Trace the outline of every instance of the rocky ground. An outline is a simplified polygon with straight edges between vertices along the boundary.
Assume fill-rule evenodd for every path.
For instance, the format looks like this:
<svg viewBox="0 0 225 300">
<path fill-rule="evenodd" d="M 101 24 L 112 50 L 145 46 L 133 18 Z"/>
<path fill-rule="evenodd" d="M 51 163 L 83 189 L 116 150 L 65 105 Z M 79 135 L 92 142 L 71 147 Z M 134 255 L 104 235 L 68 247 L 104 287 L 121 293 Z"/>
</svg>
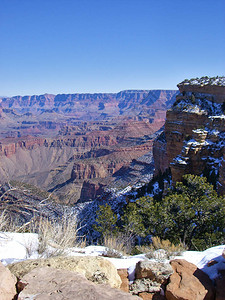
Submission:
<svg viewBox="0 0 225 300">
<path fill-rule="evenodd" d="M 163 251 L 155 253 L 155 259 L 148 259 L 144 254 L 134 257 L 125 257 L 121 259 L 103 257 L 95 255 L 100 253 L 104 247 L 88 247 L 89 256 L 85 255 L 85 249 L 76 250 L 76 256 L 60 256 L 48 258 L 24 260 L 10 264 L 5 267 L 1 262 L 0 267 L 0 300 L 7 300 L 17 299 L 24 300 L 67 299 L 76 300 L 85 299 L 156 299 L 162 300 L 165 299 L 189 300 L 198 299 L 221 300 L 225 299 L 224 287 L 225 279 L 225 250 L 224 246 L 219 246 L 200 253 L 194 252 L 185 252 L 183 256 L 178 259 L 166 260 L 163 255 Z M 187 260 L 200 260 L 198 263 L 199 267 Z M 0 250 L 4 246 L 3 234 L 1 234 L 1 245 Z M 3 258 L 2 262 L 7 262 Z"/>
<path fill-rule="evenodd" d="M 188 251 L 184 252 L 182 256 L 178 258 L 169 260 L 165 259 L 165 252 L 162 250 L 152 253 L 156 257 L 149 260 L 145 254 L 131 257 L 115 258 L 109 258 L 100 256 L 103 252 L 105 247 L 93 246 L 85 248 L 70 249 L 70 255 L 47 258 L 25 259 L 20 256 L 21 261 L 8 264 L 6 268 L 1 262 L 0 267 L 0 300 L 7 300 L 16 299 L 25 300 L 38 299 L 42 300 L 49 299 L 133 299 L 188 300 L 199 299 L 220 300 L 225 299 L 224 287 L 225 273 L 225 250 L 224 246 L 218 246 L 202 252 Z M 20 252 L 22 255 L 23 243 L 25 246 L 26 234 L 17 234 L 17 240 L 20 244 L 19 248 L 13 250 L 11 243 L 16 243 L 16 235 L 11 234 L 11 240 L 7 240 L 10 236 L 1 232 L 0 255 L 1 259 L 5 264 L 9 259 L 10 254 L 15 257 L 10 261 L 14 262 Z M 35 235 L 27 234 L 35 243 Z M 197 265 L 190 262 L 194 261 Z M 7 253 L 6 248 L 10 250 Z"/>
</svg>

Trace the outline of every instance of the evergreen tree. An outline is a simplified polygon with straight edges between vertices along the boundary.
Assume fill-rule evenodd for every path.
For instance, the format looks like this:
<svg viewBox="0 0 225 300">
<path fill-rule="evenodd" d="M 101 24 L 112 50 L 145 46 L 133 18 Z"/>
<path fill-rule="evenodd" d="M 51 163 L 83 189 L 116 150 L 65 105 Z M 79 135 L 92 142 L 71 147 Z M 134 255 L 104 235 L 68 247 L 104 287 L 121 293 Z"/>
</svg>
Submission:
<svg viewBox="0 0 225 300">
<path fill-rule="evenodd" d="M 142 218 L 143 218 L 143 216 L 140 211 L 136 203 L 132 202 L 129 202 L 124 211 L 124 215 L 121 218 L 121 219 L 123 225 L 123 229 L 127 235 L 134 237 L 139 235 L 140 236 L 144 236 L 145 234 L 145 229 Z"/>
<path fill-rule="evenodd" d="M 162 213 L 164 217 L 164 221 L 167 226 L 167 228 L 165 236 L 173 242 L 181 242 L 185 244 L 190 248 L 195 249 L 201 249 L 207 246 L 212 246 L 224 241 L 225 209 L 225 199 L 218 196 L 212 185 L 207 182 L 206 178 L 189 174 L 183 176 L 183 182 L 178 182 L 175 187 L 174 191 L 169 195 L 164 198 L 162 205 Z"/>
<path fill-rule="evenodd" d="M 114 234 L 117 230 L 116 223 L 118 219 L 117 215 L 113 212 L 110 205 L 106 203 L 105 205 L 101 205 L 100 204 L 99 209 L 97 212 L 97 216 L 96 220 L 95 220 L 97 224 L 94 224 L 93 227 L 96 231 L 100 232 L 102 235 L 107 236 Z"/>
<path fill-rule="evenodd" d="M 93 228 L 105 235 L 109 235 L 118 233 L 119 228 L 115 225 L 120 224 L 120 230 L 132 237 L 140 236 L 144 237 L 148 235 L 157 236 L 163 239 L 169 239 L 173 244 L 182 243 L 190 249 L 196 249 L 201 250 L 211 246 L 217 245 L 225 242 L 225 198 L 218 196 L 212 185 L 208 183 L 206 178 L 189 174 L 184 176 L 182 182 L 177 182 L 174 188 L 163 199 L 159 198 L 157 199 L 147 196 L 137 199 L 136 202 L 131 202 L 126 205 L 121 213 L 121 217 L 120 221 L 112 210 L 109 204 L 100 206 L 97 213 L 96 224 Z"/>
<path fill-rule="evenodd" d="M 146 235 L 150 234 L 154 236 L 158 236 L 162 239 L 168 239 L 174 243 L 182 243 L 190 249 L 203 249 L 208 246 L 212 246 L 224 242 L 225 236 L 225 199 L 218 196 L 212 185 L 207 182 L 206 178 L 188 174 L 183 177 L 183 182 L 178 182 L 175 187 L 165 198 L 157 200 L 149 196 L 140 198 L 134 203 L 129 203 L 124 211 L 122 220 L 127 228 L 130 224 L 130 229 L 138 235 Z"/>
</svg>

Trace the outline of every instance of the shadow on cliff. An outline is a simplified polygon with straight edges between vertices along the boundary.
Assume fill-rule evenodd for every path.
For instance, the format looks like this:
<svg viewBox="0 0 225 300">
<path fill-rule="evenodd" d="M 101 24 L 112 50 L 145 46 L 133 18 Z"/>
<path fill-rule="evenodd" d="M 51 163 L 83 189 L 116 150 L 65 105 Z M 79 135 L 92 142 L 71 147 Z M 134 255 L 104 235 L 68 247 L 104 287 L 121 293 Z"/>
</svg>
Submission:
<svg viewBox="0 0 225 300">
<path fill-rule="evenodd" d="M 49 189 L 48 192 L 50 192 L 50 193 L 67 185 L 73 182 L 73 179 L 71 178 L 66 181 L 62 183 L 58 184 L 53 188 Z"/>
</svg>

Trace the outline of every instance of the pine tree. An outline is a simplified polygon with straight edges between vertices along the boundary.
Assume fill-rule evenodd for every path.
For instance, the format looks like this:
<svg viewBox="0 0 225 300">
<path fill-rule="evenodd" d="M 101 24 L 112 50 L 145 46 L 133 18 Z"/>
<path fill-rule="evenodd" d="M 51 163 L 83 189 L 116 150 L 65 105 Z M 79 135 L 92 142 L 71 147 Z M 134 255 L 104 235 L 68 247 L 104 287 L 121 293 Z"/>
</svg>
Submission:
<svg viewBox="0 0 225 300">
<path fill-rule="evenodd" d="M 142 218 L 143 218 L 143 214 L 142 216 L 141 212 L 136 203 L 132 202 L 130 202 L 126 207 L 124 211 L 124 215 L 121 218 L 121 220 L 123 224 L 123 229 L 127 235 L 134 237 L 139 235 L 140 236 L 144 236 L 145 234 L 145 229 Z"/>
<path fill-rule="evenodd" d="M 149 196 L 140 198 L 134 203 L 129 203 L 125 209 L 122 219 L 123 227 L 128 228 L 134 234 L 142 236 L 152 235 L 158 236 L 162 239 L 168 239 L 175 244 L 182 243 L 190 249 L 196 249 L 201 250 L 209 246 L 213 246 L 224 242 L 225 238 L 225 199 L 218 196 L 212 185 L 208 183 L 206 178 L 188 174 L 183 177 L 183 182 L 178 182 L 175 187 L 165 198 L 156 200 Z"/>
<path fill-rule="evenodd" d="M 111 207 L 110 205 L 106 203 L 105 205 L 101 205 L 100 204 L 99 209 L 97 212 L 97 216 L 96 220 L 95 220 L 97 224 L 94 224 L 94 229 L 102 234 L 102 235 L 107 236 L 114 234 L 117 230 L 116 223 L 118 219 L 117 215 L 113 212 Z"/>
<path fill-rule="evenodd" d="M 175 243 L 180 242 L 192 249 L 202 249 L 208 246 L 212 246 L 224 241 L 225 234 L 224 230 L 225 224 L 225 199 L 218 196 L 212 185 L 207 182 L 206 178 L 188 174 L 183 177 L 183 182 L 178 182 L 175 187 L 175 188 L 171 194 L 165 197 L 162 202 L 162 214 L 164 217 L 164 224 L 166 225 L 165 238 L 166 238 Z"/>
</svg>

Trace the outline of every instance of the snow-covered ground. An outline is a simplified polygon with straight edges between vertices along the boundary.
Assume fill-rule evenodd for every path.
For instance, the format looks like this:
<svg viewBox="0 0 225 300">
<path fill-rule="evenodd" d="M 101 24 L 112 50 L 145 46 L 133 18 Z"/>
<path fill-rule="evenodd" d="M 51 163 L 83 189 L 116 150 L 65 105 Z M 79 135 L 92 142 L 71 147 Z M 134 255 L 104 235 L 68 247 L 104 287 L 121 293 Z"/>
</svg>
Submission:
<svg viewBox="0 0 225 300">
<path fill-rule="evenodd" d="M 1 262 L 5 265 L 22 260 L 39 258 L 40 256 L 38 253 L 38 235 L 33 233 L 12 233 L 0 232 L 0 258 Z M 180 256 L 175 258 L 182 258 L 196 265 L 203 271 L 208 274 L 211 279 L 215 279 L 218 274 L 218 270 L 225 269 L 225 258 L 222 257 L 222 252 L 225 247 L 225 245 L 215 246 L 204 251 L 186 251 Z M 134 273 L 135 267 L 137 262 L 145 259 L 145 254 L 130 256 L 125 256 L 121 258 L 111 258 L 105 257 L 114 264 L 117 269 L 124 268 L 128 268 L 129 274 L 129 278 L 131 281 L 134 280 Z M 85 248 L 71 248 L 66 251 L 67 256 L 79 256 L 86 255 L 97 256 L 101 256 L 106 249 L 105 247 L 101 246 L 88 246 Z M 218 261 L 217 263 L 209 267 L 208 268 L 208 263 L 212 260 Z"/>
</svg>

